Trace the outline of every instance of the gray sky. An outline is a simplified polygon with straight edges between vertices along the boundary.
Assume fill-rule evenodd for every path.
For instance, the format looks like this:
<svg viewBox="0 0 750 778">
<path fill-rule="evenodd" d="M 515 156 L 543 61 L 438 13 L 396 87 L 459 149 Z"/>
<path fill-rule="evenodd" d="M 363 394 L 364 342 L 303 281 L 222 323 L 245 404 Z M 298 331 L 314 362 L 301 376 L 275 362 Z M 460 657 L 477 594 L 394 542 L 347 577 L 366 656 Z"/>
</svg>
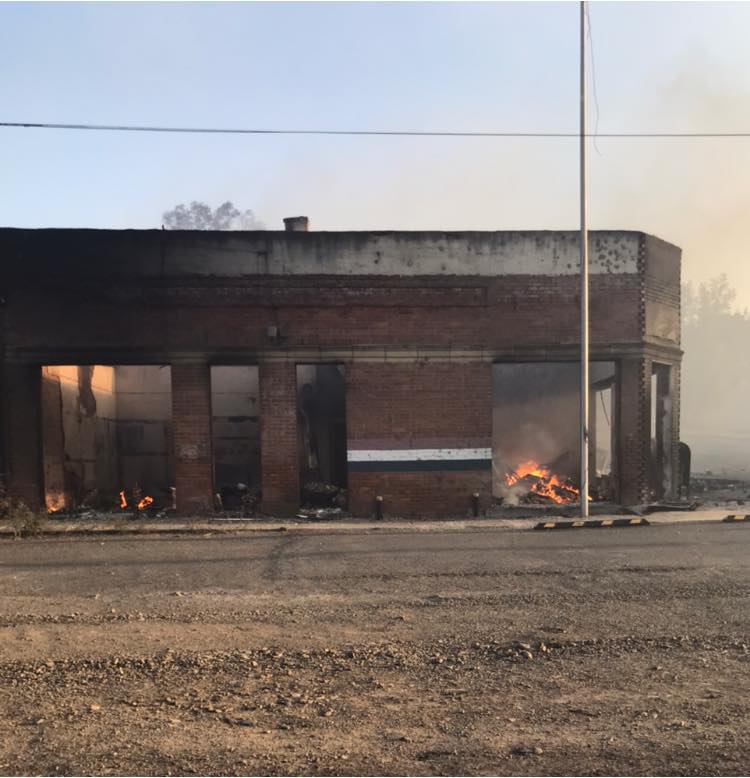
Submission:
<svg viewBox="0 0 750 778">
<path fill-rule="evenodd" d="M 300 128 L 508 130 L 577 130 L 577 2 L 551 3 L 33 3 L 0 4 L 0 103 L 4 120 Z M 279 228 L 284 215 L 308 214 L 315 229 L 574 229 L 578 224 L 576 140 L 161 136 L 3 129 L 1 149 L 0 223 L 7 226 L 157 227 L 163 211 L 179 202 L 232 200 L 241 208 L 252 208 L 269 228 Z M 602 131 L 677 130 L 750 130 L 750 4 L 744 3 L 590 3 L 598 109 L 591 95 L 590 118 Z M 750 306 L 750 264 L 746 256 L 744 218 L 750 185 L 750 140 L 612 140 L 600 139 L 591 151 L 591 227 L 644 229 L 684 247 L 684 277 L 697 281 L 724 271 L 738 290 L 740 306 Z"/>
</svg>

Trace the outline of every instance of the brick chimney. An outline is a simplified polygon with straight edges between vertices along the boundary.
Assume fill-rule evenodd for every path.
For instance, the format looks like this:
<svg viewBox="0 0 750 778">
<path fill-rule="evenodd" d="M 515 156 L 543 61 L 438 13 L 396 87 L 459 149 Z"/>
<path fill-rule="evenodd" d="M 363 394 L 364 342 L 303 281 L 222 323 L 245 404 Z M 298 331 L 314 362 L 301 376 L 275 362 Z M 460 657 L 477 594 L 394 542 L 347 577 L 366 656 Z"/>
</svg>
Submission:
<svg viewBox="0 0 750 778">
<path fill-rule="evenodd" d="M 283 219 L 286 231 L 291 232 L 305 232 L 309 231 L 309 218 L 306 216 L 298 216 L 296 217 L 288 217 Z"/>
</svg>

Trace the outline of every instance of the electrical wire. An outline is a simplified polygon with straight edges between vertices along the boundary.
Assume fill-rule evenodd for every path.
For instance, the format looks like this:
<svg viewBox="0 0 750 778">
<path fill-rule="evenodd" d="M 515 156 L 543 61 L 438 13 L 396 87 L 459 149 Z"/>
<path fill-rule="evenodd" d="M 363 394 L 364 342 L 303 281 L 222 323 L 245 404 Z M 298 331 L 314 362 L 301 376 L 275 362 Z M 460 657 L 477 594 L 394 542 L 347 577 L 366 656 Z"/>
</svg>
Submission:
<svg viewBox="0 0 750 778">
<path fill-rule="evenodd" d="M 595 108 L 595 124 L 593 136 L 593 146 L 599 156 L 603 156 L 596 142 L 599 125 L 600 116 L 600 112 L 597 89 L 597 85 L 593 39 L 589 8 L 589 4 L 586 3 L 585 8 L 587 27 L 587 36 L 589 43 L 591 68 L 592 86 Z"/>
<path fill-rule="evenodd" d="M 534 138 L 555 138 L 564 139 L 581 137 L 578 132 L 523 131 L 448 131 L 306 129 L 172 127 L 166 126 L 113 125 L 74 123 L 0 122 L 0 128 L 12 128 L 87 131 L 161 133 L 200 134 L 275 135 L 364 136 L 421 137 Z M 613 139 L 732 139 L 750 138 L 750 131 L 711 131 L 699 132 L 656 131 L 652 132 L 605 132 L 587 133 L 586 137 Z"/>
</svg>

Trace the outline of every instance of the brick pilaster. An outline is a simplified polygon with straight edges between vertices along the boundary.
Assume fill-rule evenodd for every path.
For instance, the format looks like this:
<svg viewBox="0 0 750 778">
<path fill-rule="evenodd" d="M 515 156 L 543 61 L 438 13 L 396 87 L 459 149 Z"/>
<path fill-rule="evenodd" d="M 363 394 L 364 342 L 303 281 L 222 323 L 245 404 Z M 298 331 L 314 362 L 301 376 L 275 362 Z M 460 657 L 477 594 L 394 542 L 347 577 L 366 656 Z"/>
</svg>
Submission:
<svg viewBox="0 0 750 778">
<path fill-rule="evenodd" d="M 41 444 L 41 367 L 37 365 L 6 363 L 3 369 L 4 399 L 3 406 L 6 464 L 7 472 L 5 476 L 8 494 L 34 508 L 39 508 L 43 503 L 42 449 Z"/>
<path fill-rule="evenodd" d="M 299 473 L 297 423 L 297 384 L 295 363 L 264 363 L 259 366 L 261 453 L 262 493 L 262 509 L 266 514 L 285 515 L 295 513 L 299 507 Z"/>
<path fill-rule="evenodd" d="M 213 511 L 213 469 L 211 435 L 211 397 L 210 368 L 208 364 L 178 364 L 171 365 L 172 402 L 175 460 L 175 481 L 178 511 L 183 514 L 198 514 Z"/>
<path fill-rule="evenodd" d="M 619 501 L 624 504 L 636 504 L 646 502 L 649 498 L 650 422 L 650 387 L 651 361 L 643 358 L 621 360 L 619 368 L 619 395 L 618 434 L 619 448 L 618 455 L 620 492 Z"/>
<path fill-rule="evenodd" d="M 671 442 L 672 493 L 667 495 L 667 499 L 677 499 L 679 495 L 680 471 L 679 463 L 680 423 L 681 379 L 681 366 L 679 363 L 672 366 L 672 377 L 670 385 L 670 395 L 672 403 Z"/>
</svg>

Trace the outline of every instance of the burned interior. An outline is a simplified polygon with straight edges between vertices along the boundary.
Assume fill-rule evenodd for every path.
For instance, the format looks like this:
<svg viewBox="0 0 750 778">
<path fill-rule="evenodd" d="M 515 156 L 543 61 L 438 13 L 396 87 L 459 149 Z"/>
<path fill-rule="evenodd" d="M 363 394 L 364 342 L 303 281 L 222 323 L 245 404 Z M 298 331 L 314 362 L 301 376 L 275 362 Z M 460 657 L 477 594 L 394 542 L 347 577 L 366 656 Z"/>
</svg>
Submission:
<svg viewBox="0 0 750 778">
<path fill-rule="evenodd" d="M 539 362 L 535 363 L 503 363 L 493 365 L 493 494 L 504 504 L 561 505 L 579 502 L 579 448 L 580 425 L 579 389 L 580 371 L 578 364 L 569 362 Z M 589 466 L 591 475 L 590 495 L 591 501 L 614 502 L 617 498 L 615 453 L 618 449 L 614 416 L 616 405 L 616 372 L 614 363 L 598 361 L 590 364 Z"/>
<path fill-rule="evenodd" d="M 41 368 L 42 449 L 45 505 L 50 512 L 83 508 L 133 510 L 173 508 L 174 462 L 172 440 L 170 371 L 169 366 L 46 365 Z"/>
<path fill-rule="evenodd" d="M 87 509 L 281 515 L 328 510 L 347 511 L 354 515 L 470 515 L 495 505 L 567 506 L 578 502 L 578 235 L 572 232 L 313 232 L 306 220 L 291 219 L 284 231 L 231 232 L 0 229 L 0 247 L 10 260 L 3 293 L 3 467 L 6 489 L 20 500 L 56 512 Z M 678 483 L 680 335 L 680 249 L 641 232 L 605 231 L 590 234 L 591 343 L 590 496 L 594 502 L 633 504 L 674 497 Z"/>
</svg>

